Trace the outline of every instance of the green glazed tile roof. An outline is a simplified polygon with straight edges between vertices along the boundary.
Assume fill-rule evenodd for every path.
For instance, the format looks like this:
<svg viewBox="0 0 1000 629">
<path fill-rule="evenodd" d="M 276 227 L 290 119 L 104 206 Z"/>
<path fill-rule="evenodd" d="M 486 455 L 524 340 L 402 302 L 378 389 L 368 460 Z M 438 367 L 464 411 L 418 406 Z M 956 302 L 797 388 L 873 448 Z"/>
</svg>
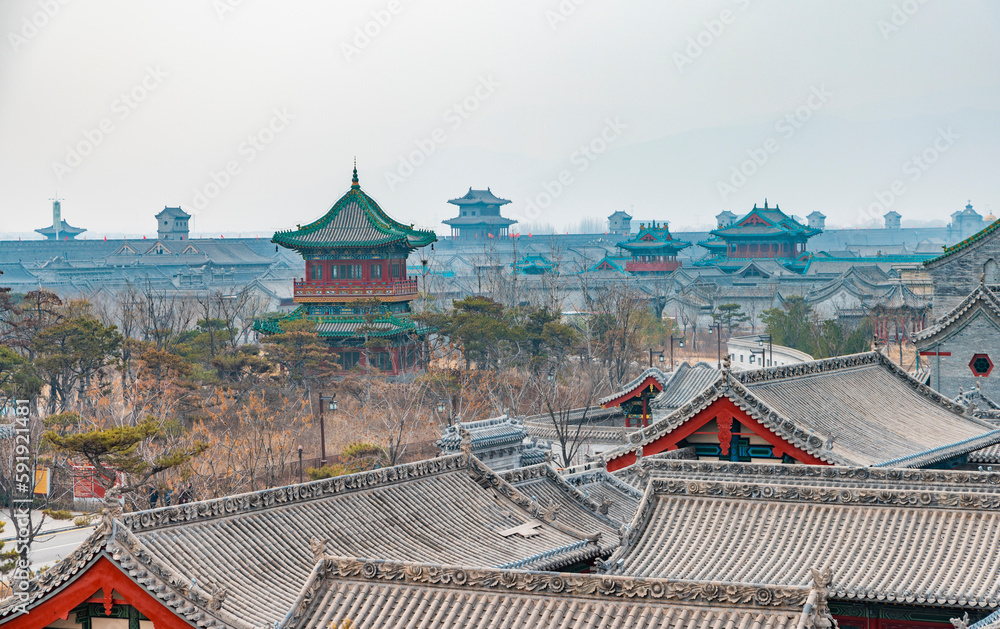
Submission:
<svg viewBox="0 0 1000 629">
<path fill-rule="evenodd" d="M 254 320 L 253 330 L 266 335 L 282 333 L 281 322 L 307 318 L 316 322 L 316 331 L 319 337 L 324 338 L 332 337 L 337 338 L 360 337 L 364 335 L 363 329 L 367 321 L 362 317 L 325 315 L 319 316 L 309 316 L 301 307 L 282 317 Z M 368 336 L 374 338 L 383 338 L 405 333 L 421 333 L 428 330 L 423 326 L 419 325 L 410 319 L 385 314 L 370 322 Z"/>
<path fill-rule="evenodd" d="M 654 254 L 658 252 L 673 253 L 690 246 L 690 242 L 675 239 L 670 233 L 666 223 L 659 224 L 654 223 L 649 225 L 644 225 L 634 238 L 618 243 L 619 248 L 638 254 Z"/>
<path fill-rule="evenodd" d="M 351 189 L 321 218 L 297 229 L 277 232 L 272 239 L 274 243 L 300 252 L 331 247 L 367 247 L 397 244 L 412 250 L 436 242 L 436 237 L 433 232 L 413 229 L 394 220 L 385 213 L 375 201 L 360 189 L 355 168 Z"/>
<path fill-rule="evenodd" d="M 711 234 L 725 238 L 740 239 L 745 238 L 763 238 L 783 236 L 809 238 L 823 231 L 803 225 L 780 210 L 777 206 L 770 208 L 765 201 L 765 208 L 759 208 L 755 205 L 752 211 L 729 226 L 721 229 L 711 230 Z"/>
</svg>

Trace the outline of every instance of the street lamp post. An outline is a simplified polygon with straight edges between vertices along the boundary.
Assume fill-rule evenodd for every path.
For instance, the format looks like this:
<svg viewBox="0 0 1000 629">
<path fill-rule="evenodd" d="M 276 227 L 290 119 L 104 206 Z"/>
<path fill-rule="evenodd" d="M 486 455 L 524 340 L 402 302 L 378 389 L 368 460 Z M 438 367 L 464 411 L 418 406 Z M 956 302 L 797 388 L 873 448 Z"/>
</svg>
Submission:
<svg viewBox="0 0 1000 629">
<path fill-rule="evenodd" d="M 303 483 L 303 446 L 299 444 L 298 448 L 299 470 L 299 476 L 300 484 Z"/>
<path fill-rule="evenodd" d="M 651 368 L 653 365 L 653 354 L 654 350 L 650 346 L 649 350 L 649 367 Z M 662 350 L 660 350 L 658 357 L 658 362 L 662 363 L 666 361 Z"/>
<path fill-rule="evenodd" d="M 447 416 L 447 425 L 449 426 L 453 425 L 454 421 L 454 416 L 453 409 L 454 408 L 450 409 L 446 406 L 446 402 L 444 398 L 439 398 L 437 405 L 437 411 L 440 416 L 445 416 L 446 409 L 448 411 Z"/>
<path fill-rule="evenodd" d="M 709 326 L 708 332 L 711 336 L 714 333 L 717 337 L 717 345 L 718 363 L 717 368 L 721 369 L 721 335 L 722 326 L 721 322 L 716 322 Z"/>
<path fill-rule="evenodd" d="M 762 348 L 766 339 L 768 346 L 768 350 L 769 357 L 767 366 L 773 366 L 773 342 L 772 335 L 768 334 L 763 335 L 758 335 L 758 346 Z M 762 363 L 764 359 L 763 350 L 762 351 Z"/>
<path fill-rule="evenodd" d="M 670 367 L 672 372 L 674 369 L 674 340 L 678 341 L 678 347 L 683 349 L 684 343 L 684 336 L 675 337 L 671 333 L 670 340 Z"/>
<path fill-rule="evenodd" d="M 321 391 L 319 398 L 319 419 L 321 435 L 321 456 L 320 461 L 321 467 L 326 466 L 327 462 L 325 447 L 325 427 L 323 417 L 324 403 L 328 403 L 330 411 L 335 412 L 337 409 L 336 393 L 331 396 L 324 396 Z"/>
</svg>

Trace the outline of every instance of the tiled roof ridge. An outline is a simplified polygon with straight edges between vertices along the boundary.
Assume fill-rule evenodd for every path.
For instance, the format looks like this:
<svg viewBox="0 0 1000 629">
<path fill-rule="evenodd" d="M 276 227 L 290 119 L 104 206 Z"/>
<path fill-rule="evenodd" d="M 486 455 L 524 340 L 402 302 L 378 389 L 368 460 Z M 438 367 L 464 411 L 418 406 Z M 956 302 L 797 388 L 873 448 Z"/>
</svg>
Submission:
<svg viewBox="0 0 1000 629">
<path fill-rule="evenodd" d="M 732 373 L 733 379 L 744 385 L 751 385 L 767 382 L 842 370 L 855 367 L 861 367 L 880 363 L 877 352 L 872 351 L 817 360 L 790 365 L 778 366 Z"/>
<path fill-rule="evenodd" d="M 546 478 L 553 482 L 559 489 L 573 500 L 592 513 L 595 517 L 611 526 L 617 526 L 618 524 L 601 511 L 601 505 L 596 501 L 586 495 L 563 476 L 549 463 L 540 463 L 530 466 L 516 468 L 499 474 L 506 482 L 512 483 L 541 478 Z"/>
<path fill-rule="evenodd" d="M 918 453 L 881 462 L 873 465 L 875 467 L 908 467 L 916 462 L 922 465 L 930 465 L 953 457 L 957 450 L 976 450 L 1000 443 L 1000 430 L 994 430 L 984 435 L 980 435 Z M 972 419 L 986 423 L 985 420 L 973 417 Z"/>
<path fill-rule="evenodd" d="M 755 479 L 781 481 L 789 479 L 826 480 L 833 484 L 839 481 L 870 480 L 891 483 L 934 483 L 940 485 L 954 484 L 959 485 L 984 486 L 1000 494 L 1000 472 L 984 473 L 960 470 L 861 467 L 857 466 L 814 466 L 701 460 L 663 459 L 644 457 L 636 469 L 648 472 L 673 472 L 681 474 L 709 474 L 715 476 L 728 475 L 746 478 L 751 481 Z"/>
<path fill-rule="evenodd" d="M 603 469 L 592 469 L 565 476 L 566 481 L 572 485 L 577 484 L 585 484 L 595 482 L 605 483 L 614 487 L 620 491 L 640 500 L 645 493 L 624 482 L 612 474 Z"/>
<path fill-rule="evenodd" d="M 598 566 L 605 572 L 611 573 L 616 567 L 624 556 L 635 544 L 638 540 L 642 531 L 648 526 L 655 511 L 655 493 L 652 488 L 652 484 L 648 482 L 631 521 L 622 526 L 619 534 L 620 540 L 620 545 L 606 562 L 599 562 Z"/>
<path fill-rule="evenodd" d="M 915 340 L 923 340 L 930 338 L 943 331 L 961 318 L 974 306 L 980 302 L 984 302 L 987 307 L 991 309 L 996 316 L 1000 319 L 1000 299 L 985 284 L 980 283 L 960 304 L 934 322 L 934 324 L 912 335 Z"/>
<path fill-rule="evenodd" d="M 211 593 L 189 577 L 180 573 L 158 559 L 148 551 L 139 539 L 119 523 L 106 515 L 104 521 L 87 540 L 54 567 L 42 573 L 35 579 L 28 605 L 67 585 L 73 579 L 93 566 L 101 557 L 105 557 L 161 603 L 183 618 L 199 627 L 222 627 L 236 629 L 254 629 L 252 625 L 229 613 L 224 608 L 227 590 L 216 585 Z M 13 596 L 0 603 L 0 617 L 9 615 L 20 602 Z"/>
<path fill-rule="evenodd" d="M 565 556 L 579 550 L 583 551 L 587 554 L 580 556 L 590 559 L 600 555 L 600 549 L 595 547 L 586 553 L 589 540 L 581 540 L 556 548 L 545 550 L 528 557 L 496 566 L 497 569 L 529 569 L 533 567 L 539 570 L 546 570 L 558 564 L 566 565 Z"/>
<path fill-rule="evenodd" d="M 529 497 L 475 457 L 470 454 L 468 458 L 468 470 L 471 477 L 483 488 L 491 488 L 504 498 L 525 511 L 533 518 L 542 520 L 545 525 L 556 529 L 579 540 L 592 542 L 599 551 L 601 532 L 587 533 L 557 521 L 557 514 L 553 505 L 541 505 L 539 501 Z M 586 498 L 575 488 L 569 487 L 579 495 L 584 505 L 594 502 Z M 595 516 L 612 524 L 608 518 L 600 516 L 595 509 Z M 560 477 L 559 482 L 565 483 Z M 466 457 L 464 453 L 458 456 Z"/>
<path fill-rule="evenodd" d="M 899 488 L 817 487 L 806 485 L 725 481 L 727 480 L 651 478 L 646 490 L 652 495 L 678 495 L 707 498 L 719 497 L 723 498 L 772 502 L 816 503 L 825 505 L 893 508 L 908 508 L 981 511 L 1000 509 L 1000 494 L 948 491 L 938 488 L 913 489 L 906 487 Z"/>
<path fill-rule="evenodd" d="M 918 394 L 956 414 L 963 414 L 965 408 L 942 395 L 913 378 L 909 373 L 879 351 L 866 352 L 762 369 L 737 372 L 732 372 L 733 379 L 752 390 L 753 385 L 762 384 L 777 381 L 876 365 L 882 366 L 899 379 L 909 385 Z"/>
<path fill-rule="evenodd" d="M 636 387 L 649 377 L 653 377 L 664 387 L 669 379 L 663 371 L 656 367 L 648 367 L 642 371 L 639 375 L 623 385 L 620 390 L 602 398 L 597 401 L 598 407 L 632 391 Z"/>
<path fill-rule="evenodd" d="M 628 443 L 620 447 L 602 453 L 602 459 L 606 462 L 649 444 L 683 424 L 694 414 L 706 408 L 721 397 L 728 397 L 732 402 L 783 440 L 830 464 L 848 464 L 847 460 L 823 448 L 825 441 L 811 431 L 807 432 L 772 409 L 734 378 L 733 372 L 723 372 L 719 378 L 701 393 L 665 417 L 630 435 Z M 799 365 L 788 367 L 772 368 L 768 370 L 793 368 Z"/>
<path fill-rule="evenodd" d="M 292 610 L 278 629 L 300 627 L 312 608 L 320 603 L 324 582 L 335 579 L 346 579 L 370 582 L 393 582 L 445 588 L 477 589 L 500 594 L 542 594 L 630 601 L 655 600 L 692 605 L 740 605 L 765 611 L 783 608 L 799 612 L 805 605 L 813 589 L 800 586 L 778 586 L 744 583 L 646 578 L 623 576 L 477 568 L 328 556 L 321 559 Z"/>
<path fill-rule="evenodd" d="M 135 533 L 198 521 L 204 521 L 266 510 L 281 505 L 317 500 L 335 495 L 370 489 L 375 487 L 393 484 L 415 478 L 430 476 L 461 470 L 467 466 L 464 454 L 455 454 L 400 465 L 298 484 L 274 488 L 180 505 L 126 513 L 119 517 L 122 525 Z"/>
<path fill-rule="evenodd" d="M 968 248 L 981 241 L 986 236 L 992 233 L 1000 228 L 1000 221 L 994 221 L 983 229 L 969 237 L 949 247 L 945 247 L 942 254 L 923 263 L 925 267 L 931 265 L 948 258 Z"/>
</svg>

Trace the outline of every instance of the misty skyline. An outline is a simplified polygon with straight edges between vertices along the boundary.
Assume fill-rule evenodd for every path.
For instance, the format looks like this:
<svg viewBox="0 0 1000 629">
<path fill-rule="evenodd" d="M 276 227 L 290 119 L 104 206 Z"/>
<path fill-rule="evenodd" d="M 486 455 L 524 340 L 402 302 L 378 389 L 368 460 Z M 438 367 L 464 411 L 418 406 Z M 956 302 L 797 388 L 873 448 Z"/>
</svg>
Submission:
<svg viewBox="0 0 1000 629">
<path fill-rule="evenodd" d="M 996 150 L 1000 136 L 1000 5 L 983 0 L 768 2 L 749 0 L 624 5 L 596 0 L 547 0 L 512 4 L 391 0 L 339 3 L 226 0 L 139 3 L 132 1 L 10 0 L 0 5 L 0 147 L 0 233 L 30 232 L 51 222 L 50 197 L 63 198 L 63 217 L 92 237 L 105 233 L 154 233 L 153 215 L 168 204 L 193 213 L 195 233 L 267 233 L 316 219 L 348 189 L 355 155 L 362 187 L 395 219 L 448 234 L 441 221 L 457 214 L 447 200 L 482 187 L 512 201 L 503 213 L 522 222 L 566 228 L 625 209 L 638 220 L 669 220 L 673 230 L 707 228 L 722 209 L 742 214 L 764 199 L 799 217 L 819 209 L 830 226 L 881 225 L 881 208 L 894 209 L 907 221 L 945 222 L 970 199 L 981 215 L 1000 210 Z"/>
</svg>

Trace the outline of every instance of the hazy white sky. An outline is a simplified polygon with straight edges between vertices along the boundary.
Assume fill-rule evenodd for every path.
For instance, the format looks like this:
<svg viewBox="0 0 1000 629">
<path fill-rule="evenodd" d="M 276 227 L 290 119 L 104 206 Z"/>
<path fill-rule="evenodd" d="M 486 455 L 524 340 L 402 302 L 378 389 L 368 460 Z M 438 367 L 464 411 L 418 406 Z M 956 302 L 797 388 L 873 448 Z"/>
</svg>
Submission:
<svg viewBox="0 0 1000 629">
<path fill-rule="evenodd" d="M 567 226 L 623 208 L 638 218 L 670 220 L 676 229 L 709 224 L 721 209 L 742 213 L 766 197 L 799 216 L 820 209 L 832 224 L 857 225 L 882 215 L 881 202 L 909 219 L 943 220 L 970 199 L 982 213 L 1000 210 L 997 149 L 1000 140 L 1000 2 L 985 0 L 717 0 L 614 2 L 607 0 L 315 0 L 0 0 L 0 233 L 26 232 L 50 224 L 50 196 L 63 197 L 64 217 L 94 238 L 104 233 L 154 233 L 153 214 L 170 204 L 193 212 L 198 233 L 267 232 L 318 218 L 348 187 L 355 154 L 363 187 L 395 218 L 444 231 L 440 221 L 454 214 L 446 200 L 483 186 L 512 201 L 507 213 L 520 220 Z"/>
</svg>

